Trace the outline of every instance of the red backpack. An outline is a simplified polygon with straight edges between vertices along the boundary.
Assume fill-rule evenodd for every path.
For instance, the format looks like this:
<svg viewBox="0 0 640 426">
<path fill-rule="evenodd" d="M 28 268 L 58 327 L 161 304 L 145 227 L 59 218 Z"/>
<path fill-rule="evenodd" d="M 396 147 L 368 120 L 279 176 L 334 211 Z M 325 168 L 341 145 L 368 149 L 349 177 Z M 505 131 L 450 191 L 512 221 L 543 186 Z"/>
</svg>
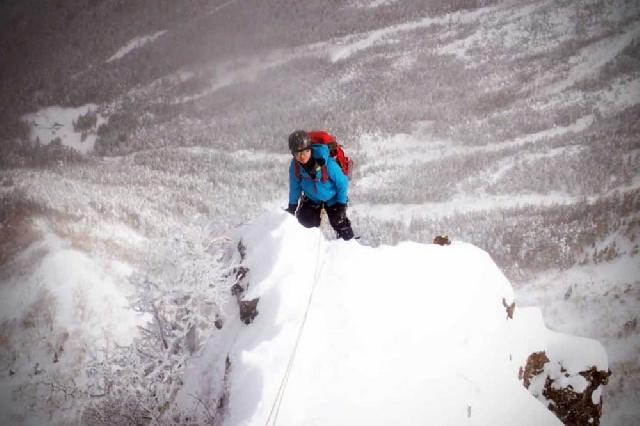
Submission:
<svg viewBox="0 0 640 426">
<path fill-rule="evenodd" d="M 328 146 L 331 158 L 334 158 L 348 179 L 351 179 L 351 173 L 353 162 L 350 158 L 345 155 L 342 145 L 338 144 L 334 136 L 325 131 L 309 131 L 308 134 L 313 145 L 318 145 L 323 144 Z M 298 180 L 301 180 L 300 165 L 297 161 L 294 161 L 294 167 L 295 175 Z M 321 167 L 322 173 L 322 182 L 326 182 L 328 179 L 327 165 L 326 164 Z"/>
</svg>

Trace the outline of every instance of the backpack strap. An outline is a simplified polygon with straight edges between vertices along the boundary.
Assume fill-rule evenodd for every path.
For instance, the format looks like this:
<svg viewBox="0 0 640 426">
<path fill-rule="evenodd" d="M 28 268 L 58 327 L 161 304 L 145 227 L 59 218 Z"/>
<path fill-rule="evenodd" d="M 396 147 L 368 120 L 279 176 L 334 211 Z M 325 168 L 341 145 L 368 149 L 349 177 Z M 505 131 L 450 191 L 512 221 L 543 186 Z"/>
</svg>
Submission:
<svg viewBox="0 0 640 426">
<path fill-rule="evenodd" d="M 299 183 L 301 180 L 301 176 L 300 165 L 296 160 L 292 160 L 294 161 L 294 173 Z"/>
<path fill-rule="evenodd" d="M 301 168 L 300 164 L 296 161 L 294 159 L 294 173 L 299 183 L 302 179 L 301 172 Z M 327 182 L 329 179 L 328 171 L 326 163 L 322 166 L 321 167 L 321 171 L 322 175 L 321 180 L 323 183 Z"/>
</svg>

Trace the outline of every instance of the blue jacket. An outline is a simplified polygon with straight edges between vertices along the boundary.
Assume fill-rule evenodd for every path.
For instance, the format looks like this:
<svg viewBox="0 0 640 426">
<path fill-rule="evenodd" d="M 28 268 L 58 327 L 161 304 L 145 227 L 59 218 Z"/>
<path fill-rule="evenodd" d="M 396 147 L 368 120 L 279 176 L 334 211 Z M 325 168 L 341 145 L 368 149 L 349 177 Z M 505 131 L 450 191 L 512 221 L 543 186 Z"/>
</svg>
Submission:
<svg viewBox="0 0 640 426">
<path fill-rule="evenodd" d="M 320 166 L 316 173 L 316 179 L 313 180 L 301 164 L 299 168 L 301 178 L 299 181 L 295 174 L 295 159 L 291 160 L 289 171 L 290 190 L 289 197 L 289 204 L 297 204 L 302 193 L 316 203 L 324 202 L 328 207 L 338 203 L 346 204 L 348 200 L 348 193 L 349 181 L 336 161 L 329 156 L 329 148 L 325 145 L 312 145 L 312 158 L 317 159 L 324 160 L 327 167 L 328 180 L 322 183 L 322 174 Z"/>
</svg>

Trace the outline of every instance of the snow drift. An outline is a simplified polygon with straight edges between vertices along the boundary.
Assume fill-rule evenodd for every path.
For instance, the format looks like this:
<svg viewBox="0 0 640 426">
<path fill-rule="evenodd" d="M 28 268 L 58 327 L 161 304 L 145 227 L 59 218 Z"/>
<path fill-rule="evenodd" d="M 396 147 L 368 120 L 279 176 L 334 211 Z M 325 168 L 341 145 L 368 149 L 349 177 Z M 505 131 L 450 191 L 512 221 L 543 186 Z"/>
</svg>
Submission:
<svg viewBox="0 0 640 426">
<path fill-rule="evenodd" d="M 245 301 L 257 300 L 257 316 L 227 323 L 221 333 L 233 333 L 231 340 L 215 336 L 216 344 L 209 343 L 203 352 L 208 365 L 193 365 L 184 387 L 192 392 L 224 374 L 225 394 L 221 404 L 225 425 L 279 424 L 284 425 L 317 424 L 321 425 L 386 424 L 402 425 L 519 424 L 544 425 L 561 424 L 560 420 L 531 394 L 535 393 L 546 403 L 540 384 L 533 378 L 527 391 L 518 377 L 533 352 L 544 351 L 550 361 L 545 368 L 554 385 L 582 392 L 587 386 L 581 372 L 591 369 L 608 370 L 605 349 L 596 341 L 557 333 L 546 328 L 538 308 L 517 308 L 512 320 L 504 307 L 514 300 L 513 288 L 487 253 L 470 244 L 455 242 L 448 246 L 407 242 L 395 246 L 365 247 L 354 241 L 327 241 L 319 229 L 303 229 L 289 214 L 270 213 L 239 231 L 235 275 L 243 286 L 237 297 Z M 229 357 L 219 355 L 225 339 Z M 600 388 L 591 398 L 599 398 Z"/>
</svg>

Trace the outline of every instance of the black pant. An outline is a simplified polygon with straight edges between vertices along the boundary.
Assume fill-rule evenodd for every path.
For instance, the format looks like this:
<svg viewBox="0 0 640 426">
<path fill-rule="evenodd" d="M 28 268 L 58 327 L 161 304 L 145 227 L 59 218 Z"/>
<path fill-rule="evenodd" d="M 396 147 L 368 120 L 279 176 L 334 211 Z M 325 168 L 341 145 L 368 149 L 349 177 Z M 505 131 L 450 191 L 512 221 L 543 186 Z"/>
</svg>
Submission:
<svg viewBox="0 0 640 426">
<path fill-rule="evenodd" d="M 350 221 L 346 215 L 346 205 L 342 204 L 336 204 L 332 206 L 328 206 L 324 203 L 316 203 L 312 201 L 307 197 L 303 197 L 299 207 L 298 207 L 296 215 L 300 224 L 308 228 L 315 227 L 319 227 L 321 222 L 321 212 L 323 207 L 327 213 L 331 226 L 337 232 L 337 237 L 346 240 L 350 240 L 354 236 Z"/>
</svg>

